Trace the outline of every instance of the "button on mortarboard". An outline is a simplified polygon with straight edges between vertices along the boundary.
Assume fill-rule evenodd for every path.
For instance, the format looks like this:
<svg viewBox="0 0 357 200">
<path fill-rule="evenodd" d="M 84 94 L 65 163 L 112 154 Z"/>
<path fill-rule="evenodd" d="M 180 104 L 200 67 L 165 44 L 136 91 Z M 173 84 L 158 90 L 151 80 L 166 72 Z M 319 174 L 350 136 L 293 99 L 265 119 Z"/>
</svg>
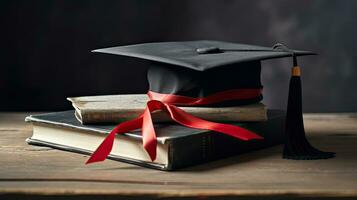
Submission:
<svg viewBox="0 0 357 200">
<path fill-rule="evenodd" d="M 198 48 L 196 49 L 197 53 L 202 54 L 217 53 L 222 53 L 221 49 L 217 47 L 206 47 L 204 48 Z"/>
</svg>

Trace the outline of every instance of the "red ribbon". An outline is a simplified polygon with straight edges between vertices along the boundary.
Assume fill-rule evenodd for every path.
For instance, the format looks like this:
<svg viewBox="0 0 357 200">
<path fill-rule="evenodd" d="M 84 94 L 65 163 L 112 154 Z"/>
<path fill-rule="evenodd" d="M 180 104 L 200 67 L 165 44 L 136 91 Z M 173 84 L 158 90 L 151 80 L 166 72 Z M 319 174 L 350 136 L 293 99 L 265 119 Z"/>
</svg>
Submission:
<svg viewBox="0 0 357 200">
<path fill-rule="evenodd" d="M 262 137 L 246 129 L 234 125 L 212 122 L 201 119 L 189 114 L 176 106 L 194 106 L 212 104 L 230 100 L 238 100 L 255 98 L 261 95 L 261 89 L 235 89 L 217 93 L 203 98 L 195 98 L 169 94 L 161 94 L 150 91 L 148 92 L 149 100 L 143 114 L 136 118 L 122 123 L 115 127 L 86 162 L 86 164 L 105 160 L 110 153 L 111 152 L 116 134 L 121 134 L 142 128 L 142 134 L 143 146 L 153 162 L 156 158 L 156 154 L 157 142 L 156 135 L 151 115 L 152 112 L 156 110 L 162 110 L 168 113 L 171 119 L 184 126 L 197 129 L 203 129 L 223 133 L 242 140 L 263 139 Z"/>
</svg>

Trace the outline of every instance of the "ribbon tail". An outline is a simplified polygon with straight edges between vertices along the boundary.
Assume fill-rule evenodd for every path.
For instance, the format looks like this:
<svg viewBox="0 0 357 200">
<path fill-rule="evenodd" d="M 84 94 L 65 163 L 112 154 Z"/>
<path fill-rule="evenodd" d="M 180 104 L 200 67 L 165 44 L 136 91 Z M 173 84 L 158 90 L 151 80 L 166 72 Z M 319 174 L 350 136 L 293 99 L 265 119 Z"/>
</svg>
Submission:
<svg viewBox="0 0 357 200">
<path fill-rule="evenodd" d="M 111 151 L 112 149 L 116 133 L 117 132 L 112 131 L 104 140 L 91 156 L 86 162 L 85 164 L 88 164 L 96 162 L 104 161 L 107 157 Z"/>
<path fill-rule="evenodd" d="M 115 137 L 116 134 L 120 134 L 129 132 L 133 130 L 139 129 L 142 125 L 143 119 L 142 115 L 137 118 L 129 121 L 124 122 L 115 127 L 99 146 L 93 153 L 89 159 L 87 160 L 86 164 L 88 164 L 96 162 L 104 161 L 110 153 L 112 149 Z"/>
<path fill-rule="evenodd" d="M 201 119 L 194 116 L 173 105 L 169 104 L 165 104 L 166 107 L 172 119 L 177 122 L 185 126 L 192 128 L 210 130 L 223 133 L 234 137 L 243 140 L 262 139 L 264 138 L 258 135 L 253 132 L 238 126 L 227 124 L 212 122 Z"/>
<path fill-rule="evenodd" d="M 152 112 L 158 110 L 162 110 L 166 111 L 166 108 L 164 104 L 160 101 L 155 100 L 151 100 L 147 102 L 147 106 L 144 112 L 143 117 L 142 131 L 143 141 L 143 145 L 145 149 L 153 162 L 156 158 L 157 154 L 157 141 L 156 134 L 151 115 Z"/>
<path fill-rule="evenodd" d="M 156 153 L 157 143 L 156 134 L 152 120 L 151 114 L 149 106 L 145 109 L 144 113 L 143 118 L 142 132 L 143 146 L 149 155 L 152 161 L 154 161 L 156 158 Z"/>
</svg>

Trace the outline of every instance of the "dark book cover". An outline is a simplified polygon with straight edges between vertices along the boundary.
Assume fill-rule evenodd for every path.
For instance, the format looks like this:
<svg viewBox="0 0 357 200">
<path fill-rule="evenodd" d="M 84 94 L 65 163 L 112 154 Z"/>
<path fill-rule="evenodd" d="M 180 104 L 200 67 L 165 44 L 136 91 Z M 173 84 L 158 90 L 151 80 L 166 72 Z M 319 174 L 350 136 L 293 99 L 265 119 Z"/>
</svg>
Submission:
<svg viewBox="0 0 357 200">
<path fill-rule="evenodd" d="M 268 120 L 260 122 L 232 123 L 253 131 L 265 138 L 262 140 L 242 141 L 231 137 L 224 134 L 215 132 L 188 128 L 180 125 L 169 123 L 159 123 L 155 124 L 158 143 L 168 144 L 168 164 L 163 165 L 146 161 L 133 159 L 115 155 L 110 155 L 108 159 L 116 160 L 151 168 L 169 171 L 191 166 L 219 159 L 268 147 L 282 143 L 284 134 L 285 114 L 283 111 L 273 110 L 268 110 Z M 74 117 L 74 111 L 64 111 L 30 116 L 26 118 L 26 122 L 31 122 L 37 126 L 49 126 L 61 129 L 69 129 L 88 132 L 88 134 L 93 133 L 98 133 L 103 134 L 103 138 L 113 129 L 115 125 L 83 125 Z M 54 148 L 78 153 L 87 154 L 93 153 L 91 151 L 58 144 L 54 141 L 50 142 L 27 138 L 28 144 L 48 146 Z M 129 137 L 141 142 L 141 130 L 129 133 L 125 133 L 125 137 Z"/>
</svg>

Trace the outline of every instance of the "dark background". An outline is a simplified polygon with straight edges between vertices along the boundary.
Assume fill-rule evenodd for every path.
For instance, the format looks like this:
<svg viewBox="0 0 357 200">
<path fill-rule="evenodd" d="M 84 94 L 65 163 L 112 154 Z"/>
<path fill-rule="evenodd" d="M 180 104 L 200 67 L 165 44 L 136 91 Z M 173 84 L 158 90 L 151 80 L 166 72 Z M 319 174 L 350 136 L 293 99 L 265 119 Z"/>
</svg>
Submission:
<svg viewBox="0 0 357 200">
<path fill-rule="evenodd" d="M 357 0 L 300 0 L 294 1 L 278 0 L 270 1 L 266 0 L 242 1 L 236 0 L 196 1 L 192 0 L 158 1 L 138 0 L 116 1 L 60 1 L 0 0 L 1 19 L 0 30 L 1 45 L 0 50 L 0 111 L 11 111 L 62 110 L 72 108 L 65 98 L 69 96 L 128 93 L 144 93 L 147 89 L 144 65 L 134 59 L 107 55 L 93 55 L 89 51 L 97 48 L 146 42 L 207 39 L 228 41 L 268 46 L 280 41 L 291 48 L 316 51 L 320 56 L 311 56 L 299 60 L 303 69 L 304 103 L 304 112 L 357 112 L 357 92 L 354 88 L 357 84 Z M 274 108 L 284 108 L 286 104 L 290 66 L 290 59 L 263 61 L 263 82 L 265 86 L 265 103 Z"/>
</svg>

